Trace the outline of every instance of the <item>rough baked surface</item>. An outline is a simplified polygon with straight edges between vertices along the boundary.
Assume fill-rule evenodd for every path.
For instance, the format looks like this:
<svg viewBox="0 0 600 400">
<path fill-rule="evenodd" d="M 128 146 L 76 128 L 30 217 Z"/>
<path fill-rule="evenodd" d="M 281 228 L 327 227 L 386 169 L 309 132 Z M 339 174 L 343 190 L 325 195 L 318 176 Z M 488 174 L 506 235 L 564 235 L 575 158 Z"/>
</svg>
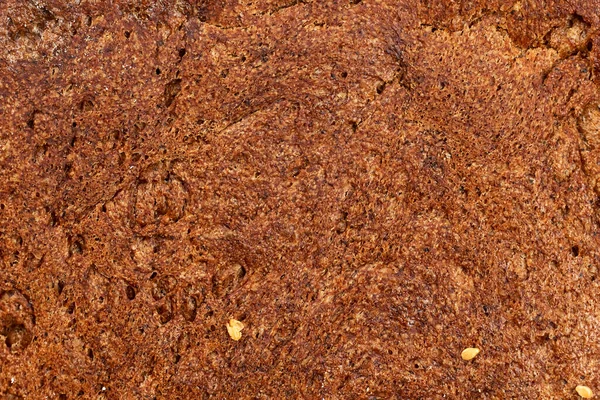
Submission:
<svg viewBox="0 0 600 400">
<path fill-rule="evenodd" d="M 116 1 L 1 0 L 0 6 L 0 396 L 6 399 L 186 399 L 225 398 L 390 399 L 485 398 L 558 399 L 577 398 L 575 387 L 583 384 L 600 393 L 599 209 L 600 177 L 600 10 L 597 1 L 377 1 L 210 0 Z M 243 322 L 242 339 L 233 341 L 225 327 L 231 318 Z M 472 346 L 481 350 L 470 362 L 461 359 L 461 351 Z"/>
</svg>

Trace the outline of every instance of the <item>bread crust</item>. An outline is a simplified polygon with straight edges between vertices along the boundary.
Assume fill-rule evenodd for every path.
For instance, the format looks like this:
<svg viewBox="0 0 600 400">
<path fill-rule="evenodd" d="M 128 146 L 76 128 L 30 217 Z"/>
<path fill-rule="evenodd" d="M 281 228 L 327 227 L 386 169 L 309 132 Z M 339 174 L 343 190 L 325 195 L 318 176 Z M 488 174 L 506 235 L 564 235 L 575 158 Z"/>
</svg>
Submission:
<svg viewBox="0 0 600 400">
<path fill-rule="evenodd" d="M 600 168 L 599 11 L 595 1 L 299 1 L 273 0 L 72 2 L 4 0 L 0 6 L 0 397 L 11 399 L 59 398 L 154 399 L 261 398 L 354 399 L 483 398 L 574 399 L 577 386 L 599 390 L 598 201 Z"/>
</svg>

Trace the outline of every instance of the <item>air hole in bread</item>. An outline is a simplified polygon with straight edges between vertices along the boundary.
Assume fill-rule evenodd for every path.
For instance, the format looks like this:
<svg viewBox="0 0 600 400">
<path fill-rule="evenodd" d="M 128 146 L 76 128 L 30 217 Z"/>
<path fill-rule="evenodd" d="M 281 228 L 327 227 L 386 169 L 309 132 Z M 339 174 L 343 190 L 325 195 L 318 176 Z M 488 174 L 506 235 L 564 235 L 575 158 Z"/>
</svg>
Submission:
<svg viewBox="0 0 600 400">
<path fill-rule="evenodd" d="M 133 286 L 129 285 L 127 285 L 126 290 L 125 288 L 126 295 L 129 300 L 134 300 L 136 296 L 136 292 Z"/>
<path fill-rule="evenodd" d="M 169 322 L 173 317 L 173 304 L 172 299 L 169 297 L 165 299 L 164 303 L 160 305 L 157 307 L 157 311 L 159 318 L 159 320 L 161 324 L 165 324 Z"/>
</svg>

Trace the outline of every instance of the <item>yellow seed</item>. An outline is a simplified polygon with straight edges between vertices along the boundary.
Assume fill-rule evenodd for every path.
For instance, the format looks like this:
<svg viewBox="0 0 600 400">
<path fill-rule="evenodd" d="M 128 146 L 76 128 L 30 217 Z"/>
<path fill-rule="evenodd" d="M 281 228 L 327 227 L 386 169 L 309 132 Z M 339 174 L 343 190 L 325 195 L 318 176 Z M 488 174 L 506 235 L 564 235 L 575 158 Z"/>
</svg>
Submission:
<svg viewBox="0 0 600 400">
<path fill-rule="evenodd" d="M 576 390 L 580 397 L 588 399 L 593 397 L 593 393 L 591 389 L 590 388 L 586 386 L 578 385 L 576 388 Z"/>
<path fill-rule="evenodd" d="M 461 354 L 462 359 L 467 361 L 472 359 L 476 357 L 479 353 L 481 351 L 477 348 L 467 348 L 463 350 Z"/>
<path fill-rule="evenodd" d="M 226 326 L 227 330 L 229 334 L 232 339 L 237 341 L 241 339 L 242 335 L 241 331 L 242 331 L 244 327 L 243 323 L 239 321 L 234 319 L 230 319 Z"/>
</svg>

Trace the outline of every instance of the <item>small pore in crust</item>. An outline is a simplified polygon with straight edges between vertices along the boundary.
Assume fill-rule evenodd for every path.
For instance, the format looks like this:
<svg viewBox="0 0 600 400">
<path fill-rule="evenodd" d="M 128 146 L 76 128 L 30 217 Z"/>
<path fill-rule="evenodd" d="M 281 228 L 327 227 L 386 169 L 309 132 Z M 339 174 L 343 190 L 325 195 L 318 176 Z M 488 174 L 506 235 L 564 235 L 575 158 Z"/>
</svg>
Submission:
<svg viewBox="0 0 600 400">
<path fill-rule="evenodd" d="M 195 297 L 196 296 L 189 296 L 189 297 L 183 300 L 182 310 L 182 314 L 185 320 L 189 322 L 193 322 L 196 318 L 197 314 L 197 301 Z"/>
<path fill-rule="evenodd" d="M 173 317 L 173 306 L 171 298 L 167 298 L 164 302 L 164 303 L 158 306 L 156 310 L 159 317 L 159 320 L 161 324 L 165 324 L 169 322 Z"/>
<path fill-rule="evenodd" d="M 228 265 L 220 266 L 212 277 L 213 291 L 217 297 L 222 297 L 234 290 L 241 282 L 247 274 L 246 268 L 239 264 L 235 263 Z"/>
<path fill-rule="evenodd" d="M 181 85 L 182 79 L 174 79 L 165 85 L 164 96 L 165 106 L 167 107 L 171 106 L 172 103 L 179 93 L 181 89 Z"/>
<path fill-rule="evenodd" d="M 129 285 L 128 285 L 125 290 L 126 291 L 126 295 L 129 300 L 134 300 L 136 296 L 136 292 L 133 286 Z"/>
<path fill-rule="evenodd" d="M 1 333 L 6 336 L 5 343 L 8 348 L 12 350 L 18 349 L 22 349 L 28 346 L 32 339 L 31 333 L 27 330 L 23 324 L 16 324 L 8 327 Z"/>
<path fill-rule="evenodd" d="M 77 254 L 82 254 L 84 253 L 85 245 L 85 241 L 82 235 L 77 235 L 75 236 L 70 238 L 69 241 L 70 242 L 69 247 L 69 254 L 68 252 L 69 257 L 70 257 Z"/>
<path fill-rule="evenodd" d="M 59 297 L 62 293 L 65 285 L 64 282 L 63 282 L 59 280 L 57 283 L 57 290 Z"/>
</svg>

